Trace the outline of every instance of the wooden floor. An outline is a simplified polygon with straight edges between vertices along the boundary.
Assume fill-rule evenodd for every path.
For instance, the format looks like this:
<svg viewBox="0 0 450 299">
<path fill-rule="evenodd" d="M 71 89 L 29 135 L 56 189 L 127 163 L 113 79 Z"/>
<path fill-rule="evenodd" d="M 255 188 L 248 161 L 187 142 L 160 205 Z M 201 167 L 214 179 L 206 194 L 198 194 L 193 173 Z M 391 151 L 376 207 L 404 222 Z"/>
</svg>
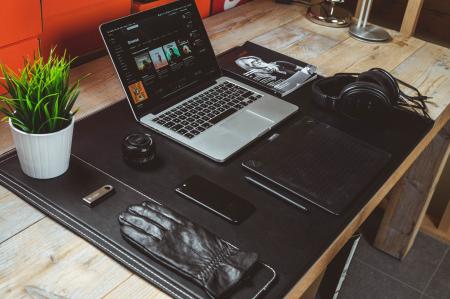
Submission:
<svg viewBox="0 0 450 299">
<path fill-rule="evenodd" d="M 317 65 L 320 74 L 331 75 L 337 72 L 360 72 L 375 66 L 385 68 L 401 79 L 418 87 L 423 93 L 433 97 L 434 104 L 431 108 L 431 116 L 439 121 L 441 116 L 450 112 L 447 105 L 450 101 L 450 50 L 412 37 L 407 38 L 395 32 L 391 32 L 395 40 L 386 44 L 373 44 L 363 43 L 349 37 L 346 29 L 334 29 L 316 25 L 305 19 L 305 9 L 300 6 L 275 4 L 270 0 L 258 0 L 204 20 L 216 54 L 249 40 L 307 62 Z M 92 246 L 39 212 L 0 186 L 0 298 L 18 298 L 30 296 L 36 298 L 165 298 L 166 295 L 127 270 Z M 83 84 L 78 104 L 81 108 L 78 119 L 123 98 L 124 94 L 108 57 L 103 57 L 74 69 L 72 75 L 78 76 L 88 73 L 93 73 Z M 0 153 L 13 147 L 9 130 L 3 123 L 0 127 Z M 370 210 L 359 218 L 363 222 Z"/>
</svg>

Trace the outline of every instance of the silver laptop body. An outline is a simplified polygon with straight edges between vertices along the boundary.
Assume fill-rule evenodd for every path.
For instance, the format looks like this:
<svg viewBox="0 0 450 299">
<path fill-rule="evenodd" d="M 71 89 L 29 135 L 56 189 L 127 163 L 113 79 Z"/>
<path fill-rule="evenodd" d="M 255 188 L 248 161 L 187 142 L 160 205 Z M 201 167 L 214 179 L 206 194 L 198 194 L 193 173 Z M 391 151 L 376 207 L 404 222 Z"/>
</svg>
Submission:
<svg viewBox="0 0 450 299">
<path fill-rule="evenodd" d="M 265 93 L 257 90 L 247 85 L 226 77 L 220 77 L 217 82 L 229 81 L 262 96 L 256 101 L 249 104 L 242 109 L 227 117 L 204 131 L 198 135 L 190 139 L 151 120 L 158 116 L 150 113 L 139 120 L 142 124 L 214 160 L 218 162 L 223 162 L 228 158 L 281 122 L 284 119 L 298 110 L 298 107 L 294 105 Z M 158 114 L 162 114 L 182 104 L 197 95 L 195 95 Z"/>
<path fill-rule="evenodd" d="M 165 100 L 166 105 L 161 110 L 161 105 L 149 108 L 136 104 L 136 95 L 132 94 L 132 85 L 136 90 L 136 94 L 146 97 L 149 92 L 143 86 L 144 79 L 131 85 L 127 82 L 129 75 L 122 72 L 123 67 L 121 57 L 117 58 L 116 56 L 125 55 L 121 49 L 120 55 L 114 54 L 118 47 L 114 37 L 110 37 L 119 29 L 123 31 L 134 26 L 133 31 L 137 25 L 132 19 L 139 17 L 146 19 L 146 15 L 136 14 L 101 25 L 100 30 L 119 77 L 134 116 L 141 124 L 217 162 L 223 162 L 260 136 L 264 134 L 283 120 L 298 110 L 296 106 L 231 78 L 221 76 L 220 71 L 211 71 L 215 76 L 190 85 L 182 92 L 185 96 L 177 96 L 175 101 L 167 96 Z M 189 113 L 198 118 L 193 122 L 188 121 L 192 117 L 186 117 L 182 120 L 178 118 L 182 111 L 201 111 L 206 105 L 204 101 L 210 102 L 211 96 L 219 90 L 225 97 L 231 89 L 236 95 L 240 93 L 242 103 L 228 102 L 212 103 L 210 109 L 204 109 L 210 112 L 200 116 L 195 113 Z M 166 11 L 178 13 L 186 9 L 185 15 L 189 13 L 189 17 L 193 19 L 195 24 L 195 18 L 201 19 L 198 13 L 191 16 L 190 8 L 195 5 L 194 0 L 182 0 L 159 8 L 158 16 Z M 214 53 L 205 32 L 203 30 L 207 45 L 201 45 L 214 56 Z M 207 88 L 197 91 L 195 88 L 207 82 L 204 81 L 210 81 Z M 178 40 L 167 45 L 174 44 L 177 49 L 183 46 Z M 137 63 L 140 58 L 148 54 L 133 54 Z M 215 59 L 209 61 L 214 69 L 219 68 Z M 148 51 L 155 69 L 157 65 L 151 55 L 154 50 Z M 161 46 L 159 51 L 164 55 L 165 46 Z M 189 45 L 189 47 L 196 47 L 195 41 Z M 166 53 L 164 59 L 168 61 L 170 56 Z M 199 104 L 196 110 L 192 103 Z M 213 117 L 208 121 L 208 115 Z M 149 18 L 153 16 L 147 12 L 143 12 L 149 14 Z M 196 25 L 203 28 L 203 24 Z M 186 66 L 183 61 L 181 67 Z M 157 59 L 161 60 L 161 54 Z M 175 56 L 174 51 L 170 53 Z M 199 98 L 204 102 L 199 102 Z"/>
</svg>

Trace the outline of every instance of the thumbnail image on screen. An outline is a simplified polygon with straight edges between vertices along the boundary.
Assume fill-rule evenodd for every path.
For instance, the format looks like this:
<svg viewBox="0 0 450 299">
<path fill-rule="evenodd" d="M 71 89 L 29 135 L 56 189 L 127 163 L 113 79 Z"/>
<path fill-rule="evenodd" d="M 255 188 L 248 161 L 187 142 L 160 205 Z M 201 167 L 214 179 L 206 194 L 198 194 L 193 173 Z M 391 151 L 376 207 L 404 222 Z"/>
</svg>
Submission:
<svg viewBox="0 0 450 299">
<path fill-rule="evenodd" d="M 178 48 L 177 47 L 175 42 L 172 42 L 163 46 L 164 51 L 169 62 L 176 61 L 180 60 L 178 59 L 181 55 Z"/>
<path fill-rule="evenodd" d="M 188 42 L 183 42 L 185 43 L 181 45 L 182 53 L 183 51 L 184 55 L 188 55 L 192 54 L 192 51 L 190 47 L 187 43 Z"/>
<path fill-rule="evenodd" d="M 142 72 L 148 72 L 151 68 L 152 63 L 149 53 L 145 52 L 134 57 L 138 70 Z"/>
<path fill-rule="evenodd" d="M 160 47 L 150 51 L 150 56 L 156 70 L 160 69 L 168 65 L 168 62 L 164 54 L 162 47 Z"/>
<path fill-rule="evenodd" d="M 128 86 L 134 102 L 136 104 L 145 100 L 149 97 L 148 96 L 143 85 L 142 81 L 139 81 L 135 83 Z"/>
</svg>

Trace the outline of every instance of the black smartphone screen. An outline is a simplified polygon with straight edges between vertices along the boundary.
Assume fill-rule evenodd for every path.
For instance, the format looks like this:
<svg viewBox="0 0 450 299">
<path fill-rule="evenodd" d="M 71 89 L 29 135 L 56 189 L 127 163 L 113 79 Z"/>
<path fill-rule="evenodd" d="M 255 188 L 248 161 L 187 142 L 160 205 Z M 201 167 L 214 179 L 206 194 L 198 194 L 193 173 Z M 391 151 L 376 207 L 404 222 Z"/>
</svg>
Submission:
<svg viewBox="0 0 450 299">
<path fill-rule="evenodd" d="M 188 179 L 175 189 L 176 192 L 193 201 L 199 204 L 222 217 L 234 223 L 239 223 L 248 217 L 255 209 L 253 205 L 247 201 L 225 189 L 206 179 L 196 175 L 194 175 Z"/>
</svg>

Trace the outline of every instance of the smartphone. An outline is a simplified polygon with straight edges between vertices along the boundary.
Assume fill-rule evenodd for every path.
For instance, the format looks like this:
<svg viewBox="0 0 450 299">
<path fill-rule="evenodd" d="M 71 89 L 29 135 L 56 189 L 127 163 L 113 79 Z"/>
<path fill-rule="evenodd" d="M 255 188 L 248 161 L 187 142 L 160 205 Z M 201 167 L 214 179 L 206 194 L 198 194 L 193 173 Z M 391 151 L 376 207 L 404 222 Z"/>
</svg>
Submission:
<svg viewBox="0 0 450 299">
<path fill-rule="evenodd" d="M 238 285 L 230 291 L 228 293 L 224 294 L 224 298 L 237 299 L 255 299 L 267 295 L 267 297 L 271 297 L 267 293 L 275 282 L 276 282 L 277 274 L 273 268 L 266 264 L 262 263 L 258 261 L 241 280 Z"/>
<path fill-rule="evenodd" d="M 240 223 L 251 215 L 255 209 L 255 208 L 252 204 L 235 194 L 198 175 L 194 175 L 186 180 L 174 190 L 179 194 L 199 204 L 214 213 L 234 223 Z"/>
</svg>

